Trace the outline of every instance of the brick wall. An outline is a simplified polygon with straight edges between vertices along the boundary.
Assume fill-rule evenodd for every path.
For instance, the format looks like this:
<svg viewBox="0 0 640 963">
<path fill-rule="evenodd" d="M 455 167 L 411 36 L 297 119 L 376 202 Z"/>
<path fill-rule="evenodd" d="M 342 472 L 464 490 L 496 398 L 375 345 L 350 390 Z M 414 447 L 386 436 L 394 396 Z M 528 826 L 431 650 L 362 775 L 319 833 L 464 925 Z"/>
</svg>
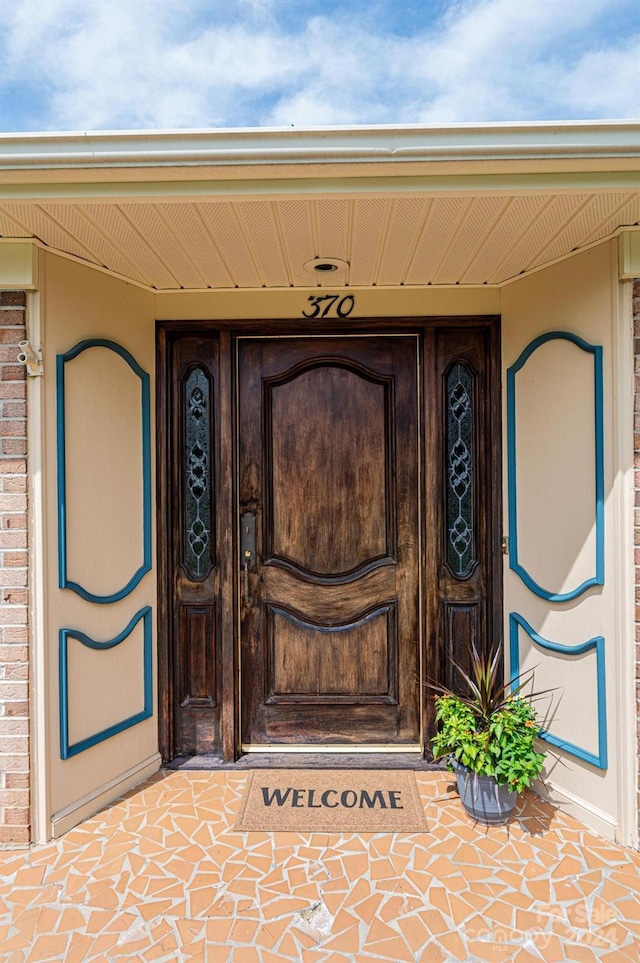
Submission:
<svg viewBox="0 0 640 963">
<path fill-rule="evenodd" d="M 24 292 L 0 292 L 0 848 L 27 846 L 30 839 L 29 720 L 29 679 L 27 551 L 26 386 L 26 371 L 16 361 L 19 341 L 25 339 L 26 301 Z"/>
<path fill-rule="evenodd" d="M 635 554 L 635 606 L 636 672 L 637 730 L 638 752 L 638 773 L 637 790 L 638 812 L 638 827 L 640 831 L 640 281 L 636 280 L 633 284 L 633 305 L 635 372 L 634 407 L 634 452 L 635 498 L 634 542 Z"/>
</svg>

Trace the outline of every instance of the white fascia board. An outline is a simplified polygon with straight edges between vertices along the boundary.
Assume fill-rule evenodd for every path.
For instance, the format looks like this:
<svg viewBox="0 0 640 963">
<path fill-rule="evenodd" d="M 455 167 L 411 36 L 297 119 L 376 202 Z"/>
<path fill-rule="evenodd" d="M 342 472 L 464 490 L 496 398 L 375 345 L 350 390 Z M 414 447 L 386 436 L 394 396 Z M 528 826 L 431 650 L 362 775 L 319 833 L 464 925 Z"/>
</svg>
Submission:
<svg viewBox="0 0 640 963">
<path fill-rule="evenodd" d="M 296 128 L 266 128 L 166 131 L 134 131 L 0 134 L 0 170 L 144 167 L 256 165 L 396 162 L 546 160 L 590 158 L 640 158 L 640 121 L 575 122 L 522 124 L 403 126 Z"/>
<path fill-rule="evenodd" d="M 268 197 L 275 202 L 292 198 L 319 199 L 331 196 L 353 198 L 363 195 L 391 198 L 402 196 L 423 197 L 427 192 L 443 196 L 478 195 L 525 195 L 533 192 L 600 193 L 607 191 L 634 192 L 640 190 L 640 162 L 636 171 L 606 171 L 509 174 L 484 175 L 471 173 L 441 176 L 428 175 L 405 177 L 392 170 L 387 177 L 322 177 L 304 178 L 265 176 L 262 168 L 259 176 L 252 176 L 251 168 L 236 168 L 239 177 L 211 180 L 204 177 L 194 177 L 188 180 L 157 180 L 152 177 L 121 179 L 104 172 L 102 178 L 86 181 L 72 176 L 62 179 L 43 172 L 34 180 L 18 182 L 3 179 L 0 168 L 0 203 L 38 203 L 52 200 L 70 204 L 89 202 L 110 204 L 143 201 L 151 203 L 192 202 L 223 200 L 231 202 L 258 197 Z"/>
</svg>

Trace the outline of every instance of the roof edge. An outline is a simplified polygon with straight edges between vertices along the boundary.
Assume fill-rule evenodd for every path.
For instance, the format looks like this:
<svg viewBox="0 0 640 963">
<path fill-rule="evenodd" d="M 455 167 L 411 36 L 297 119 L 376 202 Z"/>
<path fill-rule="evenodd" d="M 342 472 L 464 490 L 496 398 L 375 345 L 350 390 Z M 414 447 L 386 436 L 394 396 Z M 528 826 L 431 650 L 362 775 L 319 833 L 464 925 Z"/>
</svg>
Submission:
<svg viewBox="0 0 640 963">
<path fill-rule="evenodd" d="M 105 168 L 122 167 L 225 166 L 346 163 L 384 163 L 516 160 L 550 160 L 588 158 L 640 158 L 640 121 L 629 120 L 519 123 L 332 127 L 300 128 L 235 128 L 200 130 L 0 133 L 0 170 Z"/>
</svg>

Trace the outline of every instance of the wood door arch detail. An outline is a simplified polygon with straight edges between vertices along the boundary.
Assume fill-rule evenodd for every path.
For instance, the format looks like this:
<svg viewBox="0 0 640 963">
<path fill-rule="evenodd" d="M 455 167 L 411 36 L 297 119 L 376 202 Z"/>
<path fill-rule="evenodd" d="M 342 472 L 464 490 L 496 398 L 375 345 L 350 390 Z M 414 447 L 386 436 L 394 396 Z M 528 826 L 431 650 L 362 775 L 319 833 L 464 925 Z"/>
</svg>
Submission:
<svg viewBox="0 0 640 963">
<path fill-rule="evenodd" d="M 324 705 L 383 704 L 396 705 L 398 701 L 397 680 L 397 645 L 387 642 L 396 639 L 397 625 L 397 607 L 395 599 L 369 608 L 355 617 L 338 622 L 311 621 L 287 608 L 276 605 L 267 605 L 269 643 L 267 696 L 266 703 L 292 705 L 299 703 Z M 304 659 L 293 665 L 281 657 L 287 645 L 282 645 L 279 633 L 286 634 L 287 622 L 306 634 L 307 642 Z M 318 696 L 318 680 L 326 676 L 322 663 L 329 660 L 333 662 L 334 691 L 328 695 Z M 373 663 L 354 654 L 354 646 L 349 644 L 349 635 L 359 634 L 357 649 L 377 648 L 378 659 Z M 360 682 L 360 693 L 356 697 L 351 690 Z M 329 640 L 329 645 L 320 643 L 323 636 Z M 366 680 L 358 677 L 364 671 L 368 673 Z"/>
<path fill-rule="evenodd" d="M 318 584 L 337 584 L 355 581 L 368 572 L 397 560 L 394 459 L 395 447 L 395 402 L 393 377 L 383 377 L 366 366 L 334 356 L 323 356 L 297 364 L 280 375 L 263 379 L 263 437 L 268 440 L 264 450 L 264 565 L 279 566 Z M 279 409 L 295 406 L 299 417 L 288 427 L 286 439 L 275 431 Z M 350 431 L 344 433 L 342 446 L 337 445 L 341 435 L 334 424 L 321 422 L 337 399 L 342 411 L 333 413 L 336 420 L 348 420 Z M 360 516 L 351 520 L 351 528 L 360 533 L 359 545 L 335 545 L 336 533 L 345 532 L 349 514 Z M 329 505 L 308 498 L 314 474 L 325 477 L 324 493 Z M 322 370 L 330 369 L 333 376 L 323 389 L 311 383 Z M 330 533 L 315 516 L 327 509 L 334 523 Z M 295 532 L 277 523 L 284 514 L 298 522 Z M 358 485 L 367 483 L 368 504 L 358 500 Z M 371 453 L 370 464 L 362 464 L 362 449 Z M 314 570 L 309 562 L 314 558 L 318 569 L 324 565 L 325 571 Z M 293 396 L 286 400 L 279 397 L 282 392 Z M 365 391 L 377 398 L 362 398 Z M 328 572 L 330 555 L 334 570 Z M 363 411 L 365 417 L 358 419 L 358 411 Z M 335 559 L 339 548 L 343 557 Z"/>
</svg>

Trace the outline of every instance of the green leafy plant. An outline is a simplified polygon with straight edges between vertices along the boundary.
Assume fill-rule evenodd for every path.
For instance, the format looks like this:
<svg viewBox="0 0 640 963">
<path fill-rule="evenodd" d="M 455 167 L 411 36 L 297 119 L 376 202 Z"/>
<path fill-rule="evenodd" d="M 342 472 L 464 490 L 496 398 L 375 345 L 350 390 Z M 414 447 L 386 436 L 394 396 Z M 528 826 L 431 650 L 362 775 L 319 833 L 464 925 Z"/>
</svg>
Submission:
<svg viewBox="0 0 640 963">
<path fill-rule="evenodd" d="M 546 755 L 537 751 L 535 743 L 540 731 L 536 711 L 530 700 L 544 693 L 536 693 L 526 697 L 521 693 L 531 680 L 531 675 L 505 683 L 501 679 L 501 650 L 497 649 L 486 654 L 472 646 L 470 676 L 458 664 L 453 664 L 466 683 L 469 695 L 459 695 L 442 686 L 431 686 L 441 693 L 436 696 L 438 731 L 432 741 L 435 759 L 447 755 L 473 772 L 494 777 L 498 785 L 507 784 L 513 791 L 522 792 L 541 773 Z"/>
</svg>

